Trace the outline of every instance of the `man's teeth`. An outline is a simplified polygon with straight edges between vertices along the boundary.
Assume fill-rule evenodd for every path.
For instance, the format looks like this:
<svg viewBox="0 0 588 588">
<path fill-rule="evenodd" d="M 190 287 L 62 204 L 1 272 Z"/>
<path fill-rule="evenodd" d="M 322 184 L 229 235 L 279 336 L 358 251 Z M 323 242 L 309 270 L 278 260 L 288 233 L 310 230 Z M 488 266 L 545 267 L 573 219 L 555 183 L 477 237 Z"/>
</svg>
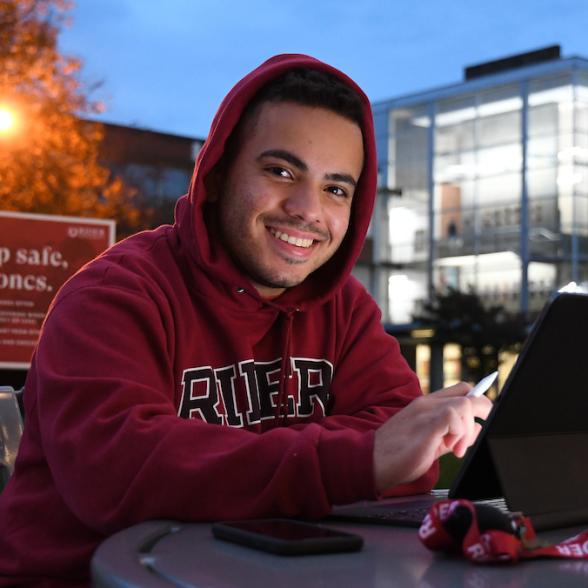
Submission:
<svg viewBox="0 0 588 588">
<path fill-rule="evenodd" d="M 270 232 L 277 238 L 281 240 L 300 247 L 308 248 L 312 245 L 313 241 L 312 239 L 307 239 L 297 238 L 289 235 L 280 231 L 274 229 L 270 229 Z"/>
</svg>

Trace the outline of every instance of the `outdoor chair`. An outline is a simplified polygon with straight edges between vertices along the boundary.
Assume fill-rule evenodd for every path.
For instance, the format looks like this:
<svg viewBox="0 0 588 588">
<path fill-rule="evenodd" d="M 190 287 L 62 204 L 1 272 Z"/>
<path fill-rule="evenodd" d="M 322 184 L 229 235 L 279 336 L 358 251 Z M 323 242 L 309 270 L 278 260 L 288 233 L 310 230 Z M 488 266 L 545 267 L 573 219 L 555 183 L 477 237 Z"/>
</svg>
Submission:
<svg viewBox="0 0 588 588">
<path fill-rule="evenodd" d="M 19 404 L 19 399 L 20 391 L 15 391 L 12 387 L 0 386 L 0 491 L 2 491 L 14 469 L 14 465 L 19 445 L 23 430 L 23 420 Z"/>
</svg>

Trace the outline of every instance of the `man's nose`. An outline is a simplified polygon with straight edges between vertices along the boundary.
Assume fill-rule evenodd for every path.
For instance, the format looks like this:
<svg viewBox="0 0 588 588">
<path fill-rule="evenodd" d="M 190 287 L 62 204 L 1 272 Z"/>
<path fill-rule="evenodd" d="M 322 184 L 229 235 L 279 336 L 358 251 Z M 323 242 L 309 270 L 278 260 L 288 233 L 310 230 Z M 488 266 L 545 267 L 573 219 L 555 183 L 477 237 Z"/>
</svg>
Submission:
<svg viewBox="0 0 588 588">
<path fill-rule="evenodd" d="M 320 187 L 308 183 L 304 183 L 293 188 L 290 192 L 284 204 L 284 209 L 288 215 L 299 218 L 308 223 L 320 224 L 322 220 L 322 191 Z"/>
</svg>

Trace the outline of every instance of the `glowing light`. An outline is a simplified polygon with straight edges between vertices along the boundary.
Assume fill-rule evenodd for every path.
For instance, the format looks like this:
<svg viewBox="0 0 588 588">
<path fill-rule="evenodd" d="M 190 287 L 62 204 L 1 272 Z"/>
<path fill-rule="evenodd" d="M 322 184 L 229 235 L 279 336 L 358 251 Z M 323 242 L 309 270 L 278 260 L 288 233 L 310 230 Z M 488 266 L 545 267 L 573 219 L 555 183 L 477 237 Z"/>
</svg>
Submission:
<svg viewBox="0 0 588 588">
<path fill-rule="evenodd" d="M 14 131 L 17 125 L 17 117 L 14 111 L 10 108 L 4 105 L 0 105 L 0 134 L 8 134 Z"/>
<path fill-rule="evenodd" d="M 420 339 L 423 338 L 430 338 L 434 337 L 435 333 L 435 329 L 429 329 L 423 328 L 421 329 L 415 329 L 410 332 L 411 337 Z"/>
</svg>

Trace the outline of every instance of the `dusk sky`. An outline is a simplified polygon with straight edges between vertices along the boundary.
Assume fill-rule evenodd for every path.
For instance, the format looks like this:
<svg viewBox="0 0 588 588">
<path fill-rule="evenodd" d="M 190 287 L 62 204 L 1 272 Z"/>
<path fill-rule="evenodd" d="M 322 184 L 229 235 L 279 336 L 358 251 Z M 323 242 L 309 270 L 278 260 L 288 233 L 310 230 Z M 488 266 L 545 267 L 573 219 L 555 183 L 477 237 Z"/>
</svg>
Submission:
<svg viewBox="0 0 588 588">
<path fill-rule="evenodd" d="M 105 101 L 107 109 L 101 120 L 204 139 L 219 102 L 237 80 L 273 54 L 291 52 L 310 54 L 343 70 L 361 85 L 373 102 L 461 81 L 465 66 L 560 43 L 563 56 L 588 56 L 588 0 L 419 0 L 410 2 L 395 0 L 295 0 L 288 2 L 258 0 L 77 0 L 71 27 L 63 32 L 59 41 L 63 53 L 81 58 L 84 63 L 82 78 L 88 85 L 103 82 L 91 97 Z"/>
</svg>

